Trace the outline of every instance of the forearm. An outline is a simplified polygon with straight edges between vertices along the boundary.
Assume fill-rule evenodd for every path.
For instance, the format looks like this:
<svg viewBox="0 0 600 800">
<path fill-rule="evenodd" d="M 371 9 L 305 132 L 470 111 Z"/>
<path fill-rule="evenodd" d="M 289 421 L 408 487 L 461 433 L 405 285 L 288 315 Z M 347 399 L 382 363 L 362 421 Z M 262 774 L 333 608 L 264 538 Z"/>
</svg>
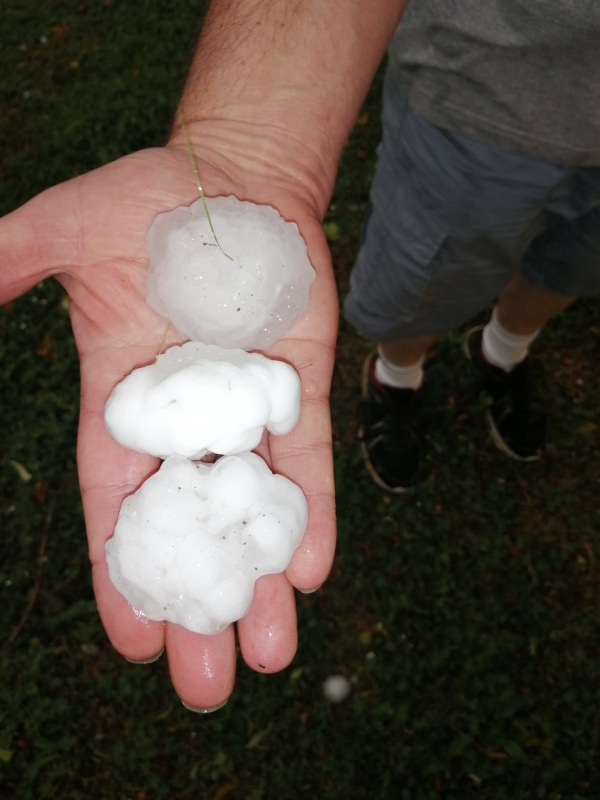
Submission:
<svg viewBox="0 0 600 800">
<path fill-rule="evenodd" d="M 285 164 L 291 179 L 304 183 L 309 199 L 320 213 L 324 213 L 331 193 L 342 148 L 375 72 L 408 0 L 370 0 L 369 4 L 355 0 L 212 0 L 182 99 L 182 109 L 194 144 L 200 149 L 215 135 L 219 136 L 222 149 L 244 154 L 251 152 L 253 160 L 266 164 Z M 181 142 L 181 135 L 175 127 L 172 140 Z"/>
</svg>

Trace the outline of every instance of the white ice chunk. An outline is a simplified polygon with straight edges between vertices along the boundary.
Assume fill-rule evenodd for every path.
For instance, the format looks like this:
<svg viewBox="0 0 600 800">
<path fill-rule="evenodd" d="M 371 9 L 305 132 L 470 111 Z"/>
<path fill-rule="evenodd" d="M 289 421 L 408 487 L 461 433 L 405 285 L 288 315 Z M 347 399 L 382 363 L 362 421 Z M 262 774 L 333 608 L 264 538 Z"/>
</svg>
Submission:
<svg viewBox="0 0 600 800">
<path fill-rule="evenodd" d="M 243 616 L 250 606 L 256 579 L 262 575 L 285 570 L 304 534 L 307 522 L 307 501 L 298 486 L 282 476 L 273 474 L 262 459 L 250 452 L 222 458 L 212 465 L 192 462 L 177 454 L 168 458 L 157 473 L 150 477 L 137 492 L 123 502 L 113 537 L 105 545 L 110 578 L 114 585 L 137 610 L 154 620 L 170 620 L 198 633 L 215 634 Z"/>
<path fill-rule="evenodd" d="M 351 683 L 345 676 L 339 675 L 331 675 L 323 682 L 323 691 L 326 698 L 328 700 L 332 703 L 340 703 L 348 696 L 351 690 Z"/>
<path fill-rule="evenodd" d="M 116 386 L 106 403 L 105 422 L 108 430 L 117 441 L 130 449 L 164 458 L 175 453 L 196 459 L 208 452 L 227 455 L 252 450 L 260 441 L 264 428 L 277 435 L 289 432 L 297 422 L 300 411 L 300 381 L 294 369 L 286 363 L 269 359 L 258 354 L 189 342 L 181 346 L 172 347 L 152 364 L 135 370 Z"/>
<path fill-rule="evenodd" d="M 216 245 L 201 199 L 187 207 L 182 206 L 157 216 L 147 234 L 146 243 L 150 261 L 146 284 L 148 304 L 174 324 L 179 331 L 193 340 L 228 348 L 265 349 L 286 333 L 308 306 L 309 288 L 316 276 L 307 255 L 306 246 L 295 223 L 285 221 L 274 208 L 228 197 L 208 198 L 209 212 L 221 249 Z M 222 250 L 234 259 L 229 261 Z"/>
</svg>

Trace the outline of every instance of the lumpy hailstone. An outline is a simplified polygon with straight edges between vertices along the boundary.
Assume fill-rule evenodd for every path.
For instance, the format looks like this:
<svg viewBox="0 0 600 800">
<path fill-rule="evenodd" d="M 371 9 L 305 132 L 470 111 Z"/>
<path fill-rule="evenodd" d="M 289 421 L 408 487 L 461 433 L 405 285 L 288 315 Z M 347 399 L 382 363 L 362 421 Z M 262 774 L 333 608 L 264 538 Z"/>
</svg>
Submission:
<svg viewBox="0 0 600 800">
<path fill-rule="evenodd" d="M 289 433 L 298 421 L 300 410 L 300 381 L 294 369 L 286 363 L 238 350 L 225 350 L 212 345 L 189 342 L 181 346 L 172 347 L 152 364 L 135 370 L 115 387 L 105 406 L 105 422 L 110 433 L 121 444 L 134 450 L 163 458 L 175 453 L 197 459 L 209 452 L 227 455 L 254 449 L 260 441 L 264 428 L 276 435 Z"/>
<path fill-rule="evenodd" d="M 114 535 L 105 545 L 110 578 L 116 587 L 134 607 L 151 619 L 175 622 L 197 633 L 214 634 L 245 615 L 251 603 L 255 581 L 260 576 L 285 570 L 305 531 L 307 520 L 307 505 L 302 491 L 285 477 L 272 474 L 265 462 L 254 453 L 221 458 L 214 465 L 196 464 L 180 456 L 172 456 L 122 506 Z"/>
<path fill-rule="evenodd" d="M 210 215 L 220 246 L 234 260 L 229 260 L 217 246 L 201 201 L 158 215 L 148 232 L 146 241 L 150 262 L 146 283 L 148 304 L 172 322 L 181 333 L 193 340 L 226 348 L 257 349 L 267 348 L 290 329 L 295 321 L 308 308 L 309 288 L 316 276 L 308 258 L 305 244 L 295 223 L 285 221 L 274 208 L 229 197 L 208 198 Z"/>
</svg>

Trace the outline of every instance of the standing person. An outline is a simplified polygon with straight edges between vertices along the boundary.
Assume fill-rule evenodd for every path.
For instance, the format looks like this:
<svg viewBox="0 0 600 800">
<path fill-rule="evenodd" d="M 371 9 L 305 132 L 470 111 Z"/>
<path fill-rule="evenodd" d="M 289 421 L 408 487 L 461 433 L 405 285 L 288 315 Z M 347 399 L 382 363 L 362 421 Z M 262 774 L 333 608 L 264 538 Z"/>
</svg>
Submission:
<svg viewBox="0 0 600 800">
<path fill-rule="evenodd" d="M 383 134 L 378 168 L 371 190 L 370 209 L 344 309 L 351 324 L 379 346 L 364 368 L 361 432 L 367 465 L 374 480 L 388 491 L 403 492 L 418 480 L 421 449 L 417 421 L 426 353 L 436 338 L 465 323 L 497 297 L 489 323 L 466 333 L 465 350 L 492 402 L 487 415 L 493 439 L 503 452 L 522 461 L 538 459 L 546 444 L 548 423 L 532 385 L 529 348 L 542 327 L 576 298 L 600 292 L 600 5 L 593 1 L 547 0 L 481 2 L 474 0 L 420 0 L 409 5 L 391 42 L 384 91 Z"/>
</svg>

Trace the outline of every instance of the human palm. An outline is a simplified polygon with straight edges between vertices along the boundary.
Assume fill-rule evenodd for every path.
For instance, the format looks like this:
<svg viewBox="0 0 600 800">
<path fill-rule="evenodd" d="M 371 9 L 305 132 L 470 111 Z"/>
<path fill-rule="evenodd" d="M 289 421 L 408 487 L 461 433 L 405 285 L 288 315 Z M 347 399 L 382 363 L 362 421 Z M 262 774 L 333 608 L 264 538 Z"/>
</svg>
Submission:
<svg viewBox="0 0 600 800">
<path fill-rule="evenodd" d="M 198 195 L 185 148 L 174 146 L 143 151 L 49 190 L 0 221 L 0 300 L 5 302 L 51 274 L 57 276 L 69 294 L 72 325 L 81 361 L 81 406 L 78 445 L 78 466 L 97 604 L 106 631 L 117 650 L 133 661 L 149 660 L 166 646 L 172 680 L 181 699 L 194 708 L 214 708 L 229 697 L 235 677 L 235 641 L 232 625 L 216 637 L 194 634 L 174 624 L 154 622 L 135 611 L 113 587 L 107 573 L 104 546 L 113 531 L 121 504 L 159 465 L 158 459 L 122 448 L 108 435 L 103 422 L 103 407 L 114 385 L 134 368 L 151 362 L 162 348 L 183 341 L 179 334 L 146 305 L 144 283 L 148 263 L 145 245 L 146 233 L 156 214 L 193 201 Z M 328 404 L 328 393 L 334 355 L 337 303 L 327 247 L 316 212 L 300 187 L 270 165 L 268 178 L 259 168 L 239 167 L 205 151 L 199 166 L 208 195 L 227 194 L 276 206 L 285 218 L 296 221 L 305 240 L 318 277 L 312 287 L 309 311 L 267 353 L 291 363 L 301 376 L 303 404 L 300 421 L 292 433 L 281 437 L 264 437 L 258 450 L 274 470 L 290 478 L 304 489 L 309 504 L 309 527 L 285 575 L 265 576 L 258 580 L 250 612 L 237 625 L 241 652 L 248 665 L 261 672 L 273 672 L 286 666 L 296 650 L 296 626 L 293 588 L 314 589 L 325 580 L 332 561 L 335 535 L 334 498 Z"/>
</svg>

